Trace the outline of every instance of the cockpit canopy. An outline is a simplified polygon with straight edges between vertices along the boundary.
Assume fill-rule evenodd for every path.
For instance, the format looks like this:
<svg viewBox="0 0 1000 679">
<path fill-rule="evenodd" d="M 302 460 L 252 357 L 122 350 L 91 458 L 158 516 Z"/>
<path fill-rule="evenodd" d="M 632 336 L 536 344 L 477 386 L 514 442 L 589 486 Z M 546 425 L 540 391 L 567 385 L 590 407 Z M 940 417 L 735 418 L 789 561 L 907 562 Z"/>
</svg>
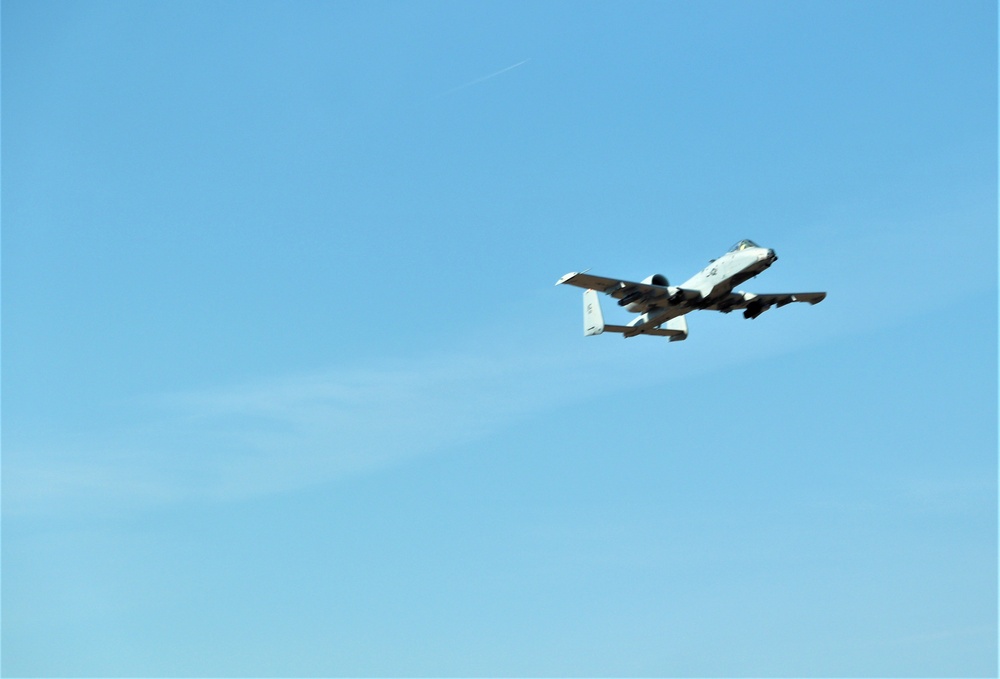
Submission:
<svg viewBox="0 0 1000 679">
<path fill-rule="evenodd" d="M 760 247 L 756 243 L 749 239 L 745 239 L 740 241 L 733 246 L 728 252 L 734 252 L 744 250 L 748 248 L 756 248 Z"/>
</svg>

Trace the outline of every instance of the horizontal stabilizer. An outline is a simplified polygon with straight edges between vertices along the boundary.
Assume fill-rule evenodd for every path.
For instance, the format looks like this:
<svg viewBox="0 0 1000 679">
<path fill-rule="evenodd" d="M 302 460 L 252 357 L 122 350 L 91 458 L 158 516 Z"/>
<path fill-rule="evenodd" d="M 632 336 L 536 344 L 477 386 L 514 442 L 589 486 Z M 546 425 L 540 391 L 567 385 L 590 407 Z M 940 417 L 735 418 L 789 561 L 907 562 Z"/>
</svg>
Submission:
<svg viewBox="0 0 1000 679">
<path fill-rule="evenodd" d="M 635 326 L 604 325 L 603 331 L 608 332 L 623 333 L 626 338 L 642 334 L 656 336 L 668 337 L 671 342 L 685 340 L 688 335 L 688 330 L 686 321 L 686 317 L 682 315 L 667 320 L 660 325 L 648 327 L 636 333 Z"/>
</svg>

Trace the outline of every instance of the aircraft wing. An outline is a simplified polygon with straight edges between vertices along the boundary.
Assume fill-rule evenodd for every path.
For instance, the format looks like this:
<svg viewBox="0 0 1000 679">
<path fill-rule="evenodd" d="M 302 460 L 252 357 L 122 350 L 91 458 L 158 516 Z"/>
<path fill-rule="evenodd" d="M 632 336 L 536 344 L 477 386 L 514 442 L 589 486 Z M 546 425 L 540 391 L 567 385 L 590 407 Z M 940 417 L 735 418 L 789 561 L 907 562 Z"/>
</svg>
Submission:
<svg viewBox="0 0 1000 679">
<path fill-rule="evenodd" d="M 746 310 L 745 315 L 749 318 L 755 317 L 772 306 L 781 307 L 794 302 L 803 302 L 814 305 L 824 300 L 827 293 L 823 292 L 791 293 L 759 294 L 734 291 L 706 308 L 728 313 L 733 310 L 741 309 Z"/>
<path fill-rule="evenodd" d="M 569 284 L 580 288 L 596 290 L 609 295 L 617 299 L 621 299 L 633 293 L 639 293 L 643 301 L 648 303 L 653 300 L 668 297 L 667 287 L 633 282 L 620 279 L 597 276 L 584 272 L 580 273 L 572 272 L 565 275 L 557 281 L 556 285 L 563 284 Z"/>
</svg>

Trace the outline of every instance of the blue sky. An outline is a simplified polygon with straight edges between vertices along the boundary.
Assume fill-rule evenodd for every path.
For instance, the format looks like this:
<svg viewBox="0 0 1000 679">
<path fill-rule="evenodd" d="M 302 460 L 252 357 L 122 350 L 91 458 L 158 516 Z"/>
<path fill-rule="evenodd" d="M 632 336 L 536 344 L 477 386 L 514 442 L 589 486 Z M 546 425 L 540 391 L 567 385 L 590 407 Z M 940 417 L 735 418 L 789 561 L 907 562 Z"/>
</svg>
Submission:
<svg viewBox="0 0 1000 679">
<path fill-rule="evenodd" d="M 997 664 L 997 12 L 994 2 L 448 3 L 5 2 L 2 7 L 3 247 L 2 674 L 13 676 L 996 676 Z M 552 286 L 563 273 L 583 269 L 637 280 L 658 271 L 679 283 L 742 237 L 776 249 L 779 263 L 743 288 L 760 292 L 828 290 L 821 306 L 793 305 L 753 320 L 695 312 L 687 342 L 582 336 L 579 290 Z M 626 313 L 606 303 L 611 323 Z"/>
</svg>

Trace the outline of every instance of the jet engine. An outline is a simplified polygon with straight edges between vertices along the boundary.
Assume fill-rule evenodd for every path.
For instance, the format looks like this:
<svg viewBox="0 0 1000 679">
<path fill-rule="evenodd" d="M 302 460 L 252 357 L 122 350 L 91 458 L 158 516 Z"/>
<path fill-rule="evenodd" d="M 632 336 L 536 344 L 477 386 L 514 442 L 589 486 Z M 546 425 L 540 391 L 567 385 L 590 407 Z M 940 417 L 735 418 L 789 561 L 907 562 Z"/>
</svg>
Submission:
<svg viewBox="0 0 1000 679">
<path fill-rule="evenodd" d="M 664 275 L 660 274 L 653 274 L 642 281 L 643 284 L 655 285 L 665 287 L 669 286 L 668 279 Z"/>
</svg>

